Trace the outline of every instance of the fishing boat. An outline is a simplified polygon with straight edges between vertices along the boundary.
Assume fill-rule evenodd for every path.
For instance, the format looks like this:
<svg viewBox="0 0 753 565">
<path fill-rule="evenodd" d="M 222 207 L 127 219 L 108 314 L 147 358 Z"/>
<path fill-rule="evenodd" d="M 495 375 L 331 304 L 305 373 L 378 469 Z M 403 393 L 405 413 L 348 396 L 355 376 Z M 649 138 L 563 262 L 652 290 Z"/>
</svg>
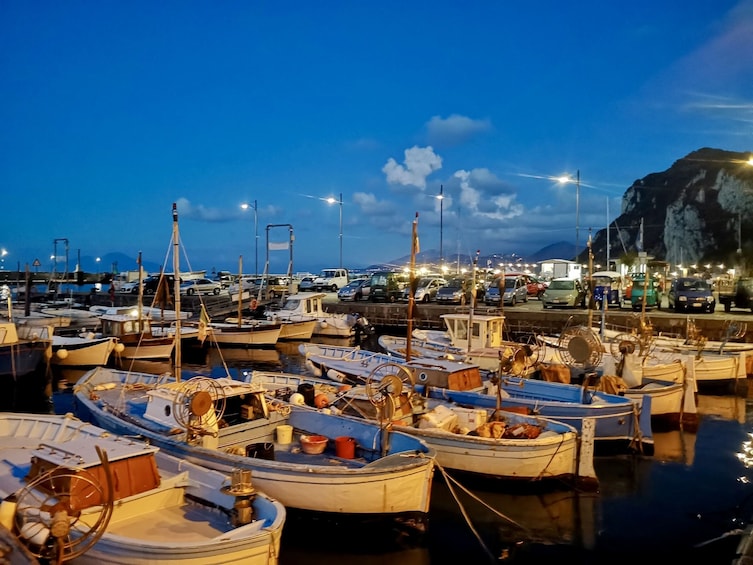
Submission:
<svg viewBox="0 0 753 565">
<path fill-rule="evenodd" d="M 433 358 L 412 358 L 408 361 L 388 354 L 362 349 L 358 346 L 346 346 L 316 343 L 301 343 L 298 347 L 300 353 L 304 358 L 305 367 L 315 377 L 325 376 L 329 379 L 348 384 L 361 384 L 374 369 L 386 363 L 397 363 L 406 367 L 413 375 L 416 383 L 446 388 L 451 388 L 463 390 L 481 387 L 483 379 L 479 366 L 447 359 Z"/>
<path fill-rule="evenodd" d="M 436 341 L 420 339 L 416 337 L 411 337 L 411 351 L 413 356 L 417 357 L 456 360 L 472 364 L 478 364 L 481 370 L 496 372 L 501 371 L 519 376 L 531 376 L 535 373 L 538 363 L 543 353 L 543 345 L 539 343 L 532 346 L 526 343 L 518 342 L 504 342 L 484 352 L 478 349 L 470 351 L 451 345 L 443 345 Z M 378 337 L 378 343 L 388 354 L 400 357 L 405 357 L 407 353 L 407 338 L 383 334 Z M 416 336 L 416 329 L 412 334 Z"/>
<path fill-rule="evenodd" d="M 526 344 L 503 339 L 504 321 L 504 315 L 474 313 L 471 309 L 470 313 L 448 313 L 440 316 L 446 327 L 446 331 L 417 329 L 411 332 L 412 338 L 418 341 L 419 346 L 430 351 L 439 351 L 444 350 L 458 358 L 462 355 L 466 362 L 477 364 L 483 369 L 498 372 L 501 359 L 512 359 L 517 357 L 517 363 L 521 363 L 519 377 L 533 372 L 541 354 L 541 344 L 532 339 Z"/>
<path fill-rule="evenodd" d="M 224 472 L 236 469 L 251 471 L 258 487 L 290 508 L 342 519 L 355 516 L 371 519 L 380 518 L 405 526 L 409 531 L 424 530 L 428 513 L 434 467 L 434 451 L 418 439 L 406 434 L 392 434 L 387 444 L 379 426 L 371 422 L 269 402 L 260 387 L 226 377 L 210 378 L 200 376 L 184 381 L 181 377 L 181 356 L 176 349 L 173 375 L 158 375 L 99 367 L 80 378 L 73 391 L 77 415 L 116 433 L 139 436 L 160 449 L 182 459 Z M 351 459 L 337 458 L 327 447 L 339 436 L 354 437 L 362 447 L 360 457 Z M 318 453 L 308 452 L 305 443 L 312 436 L 319 436 Z M 277 434 L 284 430 L 293 434 L 298 442 L 294 448 L 288 439 L 280 442 Z M 177 247 L 177 210 L 173 204 L 174 240 Z"/>
<path fill-rule="evenodd" d="M 10 376 L 14 378 L 26 375 L 33 372 L 40 364 L 49 350 L 53 333 L 53 328 L 49 326 L 18 326 L 12 321 L 0 321 L 0 376 Z"/>
<path fill-rule="evenodd" d="M 375 368 L 388 362 L 407 367 L 418 385 L 428 385 L 431 396 L 467 405 L 477 405 L 484 408 L 496 408 L 497 386 L 502 390 L 502 407 L 561 421 L 581 431 L 583 419 L 595 418 L 595 442 L 600 451 L 626 449 L 650 453 L 653 448 L 650 400 L 647 394 L 636 399 L 596 390 L 593 386 L 580 386 L 504 375 L 495 383 L 481 375 L 478 366 L 442 359 L 412 358 L 408 361 L 399 357 L 377 352 L 366 351 L 356 347 L 309 344 L 299 344 L 299 351 L 305 358 L 305 366 L 313 376 L 322 376 L 345 384 L 364 384 Z"/>
<path fill-rule="evenodd" d="M 418 439 L 404 434 L 392 434 L 389 445 L 384 444 L 379 426 L 374 423 L 295 407 L 289 410 L 266 399 L 260 387 L 226 378 L 197 377 L 183 381 L 170 376 L 131 372 L 99 367 L 82 376 L 74 388 L 76 411 L 80 417 L 119 434 L 138 436 L 172 455 L 225 473 L 236 468 L 251 471 L 258 487 L 284 504 L 286 508 L 339 516 L 378 517 L 423 528 L 429 507 L 435 452 Z M 339 436 L 354 437 L 363 448 L 361 458 L 344 460 L 327 451 L 316 456 L 276 441 L 276 429 L 281 426 L 290 426 L 297 434 L 322 436 L 329 445 Z"/>
<path fill-rule="evenodd" d="M 116 435 L 68 415 L 1 413 L 0 418 L 0 492 L 3 526 L 16 535 L 41 562 L 90 564 L 115 563 L 126 565 L 146 565 L 152 563 L 203 565 L 238 563 L 257 565 L 272 565 L 278 562 L 281 537 L 286 515 L 283 505 L 257 489 L 248 475 L 238 472 L 227 475 L 175 458 L 146 443 Z"/>
<path fill-rule="evenodd" d="M 101 324 L 101 337 L 116 337 L 123 346 L 123 350 L 120 354 L 121 359 L 129 360 L 134 359 L 147 360 L 169 359 L 175 347 L 176 340 L 174 332 L 166 335 L 155 334 L 152 330 L 152 324 L 151 319 L 137 312 L 133 313 L 119 314 L 104 314 L 100 316 Z"/>
<path fill-rule="evenodd" d="M 53 355 L 50 362 L 54 365 L 73 367 L 90 367 L 107 364 L 113 353 L 119 354 L 125 349 L 116 337 L 97 337 L 92 332 L 76 336 L 68 336 L 52 335 L 52 347 Z"/>
<path fill-rule="evenodd" d="M 265 323 L 265 320 L 248 320 L 244 322 L 237 323 L 219 322 L 213 322 L 209 323 L 210 339 L 222 347 L 254 347 L 273 346 L 277 343 L 281 330 L 281 324 Z"/>
<path fill-rule="evenodd" d="M 412 375 L 402 366 L 388 364 L 376 369 L 369 384 L 344 388 L 328 380 L 286 373 L 255 371 L 246 374 L 246 381 L 260 384 L 270 397 L 306 404 L 305 394 L 293 398 L 294 391 L 309 390 L 310 410 L 330 410 L 376 421 L 381 425 L 418 437 L 436 450 L 438 463 L 442 468 L 498 479 L 552 485 L 570 484 L 582 489 L 596 488 L 598 484 L 593 466 L 593 422 L 587 426 L 588 433 L 582 436 L 571 426 L 544 418 L 455 403 L 422 395 L 412 382 Z"/>
<path fill-rule="evenodd" d="M 316 325 L 312 335 L 318 336 L 348 338 L 353 334 L 353 327 L 356 321 L 355 317 L 349 314 L 334 313 L 326 311 L 322 300 L 326 295 L 322 293 L 296 293 L 287 297 L 281 308 L 274 310 L 267 310 L 268 316 L 279 321 L 315 321 Z"/>
</svg>

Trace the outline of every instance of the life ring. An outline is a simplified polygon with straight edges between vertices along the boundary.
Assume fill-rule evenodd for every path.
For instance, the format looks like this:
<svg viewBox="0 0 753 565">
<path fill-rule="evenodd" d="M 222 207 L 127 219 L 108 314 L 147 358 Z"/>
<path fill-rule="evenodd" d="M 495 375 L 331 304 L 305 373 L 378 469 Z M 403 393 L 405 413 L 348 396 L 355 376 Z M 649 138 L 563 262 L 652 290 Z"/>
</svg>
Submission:
<svg viewBox="0 0 753 565">
<path fill-rule="evenodd" d="M 252 299 L 250 305 L 251 310 L 256 310 L 257 306 L 258 308 L 258 303 L 256 299 Z"/>
</svg>

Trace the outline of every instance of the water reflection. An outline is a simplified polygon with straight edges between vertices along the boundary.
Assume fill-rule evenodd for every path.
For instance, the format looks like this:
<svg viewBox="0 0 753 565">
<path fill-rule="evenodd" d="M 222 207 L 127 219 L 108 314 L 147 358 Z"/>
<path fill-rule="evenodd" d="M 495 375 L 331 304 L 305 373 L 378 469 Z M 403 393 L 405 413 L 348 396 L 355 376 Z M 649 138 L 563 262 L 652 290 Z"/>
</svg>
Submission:
<svg viewBox="0 0 753 565">
<path fill-rule="evenodd" d="M 585 494 L 570 490 L 538 492 L 493 481 L 484 482 L 457 475 L 460 486 L 449 489 L 440 471 L 435 475 L 429 525 L 424 546 L 403 548 L 385 547 L 385 540 L 368 529 L 335 536 L 312 522 L 289 521 L 284 530 L 280 565 L 339 563 L 418 565 L 443 562 L 480 563 L 499 561 L 518 564 L 567 560 L 571 562 L 633 562 L 641 559 L 654 561 L 693 558 L 702 562 L 731 562 L 738 538 L 728 535 L 751 517 L 753 468 L 738 456 L 745 451 L 753 419 L 745 396 L 698 395 L 700 422 L 696 431 L 673 430 L 654 434 L 655 450 L 654 456 L 628 455 L 596 458 L 594 463 L 600 483 L 600 492 Z M 228 349 L 212 353 L 185 368 L 204 372 L 224 365 L 236 370 L 271 367 L 290 372 L 305 372 L 303 359 L 298 352 L 299 342 L 280 343 L 275 349 Z M 159 374 L 171 369 L 169 363 L 141 362 L 138 369 Z"/>
</svg>

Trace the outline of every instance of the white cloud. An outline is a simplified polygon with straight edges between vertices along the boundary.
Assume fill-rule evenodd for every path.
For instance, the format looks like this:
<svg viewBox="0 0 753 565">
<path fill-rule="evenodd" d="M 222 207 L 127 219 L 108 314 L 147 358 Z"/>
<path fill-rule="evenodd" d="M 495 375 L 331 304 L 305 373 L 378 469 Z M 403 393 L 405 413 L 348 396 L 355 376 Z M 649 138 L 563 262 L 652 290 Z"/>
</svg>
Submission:
<svg viewBox="0 0 753 565">
<path fill-rule="evenodd" d="M 457 114 L 453 114 L 446 118 L 435 116 L 430 119 L 426 125 L 427 133 L 429 142 L 441 145 L 456 145 L 464 142 L 476 135 L 493 129 L 491 123 L 488 119 L 477 120 Z"/>
<path fill-rule="evenodd" d="M 433 172 L 440 169 L 442 165 L 442 158 L 436 154 L 431 146 L 423 147 L 414 146 L 404 152 L 405 157 L 402 165 L 398 164 L 393 158 L 389 158 L 387 162 L 382 169 L 386 176 L 389 184 L 398 184 L 406 186 L 414 186 L 422 190 L 426 188 L 426 178 Z"/>
</svg>

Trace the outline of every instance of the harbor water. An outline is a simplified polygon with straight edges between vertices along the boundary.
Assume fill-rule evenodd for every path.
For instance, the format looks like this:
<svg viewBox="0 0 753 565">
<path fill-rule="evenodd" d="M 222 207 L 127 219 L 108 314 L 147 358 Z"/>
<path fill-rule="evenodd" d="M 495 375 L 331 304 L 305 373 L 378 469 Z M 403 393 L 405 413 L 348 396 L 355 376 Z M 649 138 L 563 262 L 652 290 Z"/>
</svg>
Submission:
<svg viewBox="0 0 753 565">
<path fill-rule="evenodd" d="M 312 565 L 340 563 L 411 565 L 434 563 L 499 563 L 532 564 L 566 559 L 570 563 L 609 563 L 664 562 L 691 558 L 703 563 L 732 563 L 743 530 L 753 516 L 753 454 L 748 452 L 753 426 L 752 393 L 735 396 L 699 396 L 700 424 L 695 432 L 676 430 L 655 434 L 656 447 L 654 456 L 631 455 L 601 456 L 594 461 L 601 486 L 596 494 L 549 488 L 546 492 L 523 485 L 476 479 L 440 469 L 435 474 L 428 531 L 421 540 L 406 540 L 366 526 L 319 524 L 314 518 L 291 516 L 285 526 L 280 559 L 281 565 Z M 232 349 L 208 352 L 206 356 L 184 355 L 183 367 L 189 377 L 193 373 L 224 374 L 226 366 L 233 376 L 252 369 L 306 372 L 296 343 L 279 344 L 275 349 Z M 4 389 L 0 405 L 3 410 L 42 411 L 50 404 L 40 391 L 46 376 L 29 374 L 10 396 Z M 150 362 L 132 368 L 157 373 L 171 370 L 170 364 Z M 74 369 L 52 375 L 73 382 L 80 376 Z M 2 386 L 13 388 L 7 381 Z"/>
</svg>

